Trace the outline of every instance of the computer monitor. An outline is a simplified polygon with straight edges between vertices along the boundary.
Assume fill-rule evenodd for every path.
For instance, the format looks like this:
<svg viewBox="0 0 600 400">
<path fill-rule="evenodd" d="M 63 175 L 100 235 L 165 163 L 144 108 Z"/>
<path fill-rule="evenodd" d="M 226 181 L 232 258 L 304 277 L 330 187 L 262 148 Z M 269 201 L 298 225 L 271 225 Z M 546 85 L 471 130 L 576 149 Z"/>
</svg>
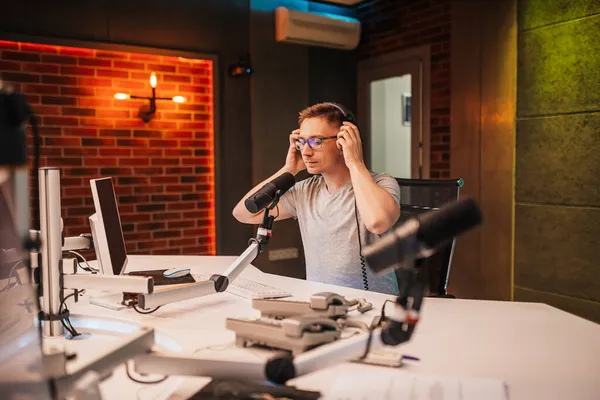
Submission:
<svg viewBox="0 0 600 400">
<path fill-rule="evenodd" d="M 113 182 L 111 177 L 90 180 L 92 195 L 95 208 L 95 213 L 90 218 L 90 224 L 100 270 L 103 274 L 110 275 L 120 275 L 124 273 L 127 262 L 127 256 L 124 238 Z"/>
</svg>

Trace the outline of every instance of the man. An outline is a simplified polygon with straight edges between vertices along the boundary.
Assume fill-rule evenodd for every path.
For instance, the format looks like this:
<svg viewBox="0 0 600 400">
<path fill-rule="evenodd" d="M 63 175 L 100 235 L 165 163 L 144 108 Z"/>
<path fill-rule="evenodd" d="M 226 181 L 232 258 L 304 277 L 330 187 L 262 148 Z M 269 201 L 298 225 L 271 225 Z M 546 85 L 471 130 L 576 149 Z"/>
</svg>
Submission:
<svg viewBox="0 0 600 400">
<path fill-rule="evenodd" d="M 289 148 L 284 166 L 272 176 L 260 183 L 244 196 L 234 209 L 233 214 L 238 221 L 251 224 L 261 224 L 262 213 L 252 214 L 245 209 L 244 201 L 267 182 L 284 173 L 288 172 L 294 175 L 305 169 L 313 176 L 296 184 L 280 198 L 279 210 L 271 210 L 272 215 L 278 215 L 277 220 L 283 220 L 291 217 L 298 220 L 305 252 L 307 279 L 344 286 L 392 294 L 398 294 L 397 283 L 393 272 L 387 275 L 375 275 L 366 265 L 366 261 L 362 255 L 365 245 L 377 235 L 384 234 L 393 227 L 400 215 L 400 191 L 396 180 L 388 174 L 377 174 L 368 170 L 363 159 L 361 138 L 357 126 L 351 122 L 354 118 L 341 106 L 334 103 L 320 103 L 307 108 L 299 113 L 299 129 L 294 130 L 289 137 Z"/>
</svg>

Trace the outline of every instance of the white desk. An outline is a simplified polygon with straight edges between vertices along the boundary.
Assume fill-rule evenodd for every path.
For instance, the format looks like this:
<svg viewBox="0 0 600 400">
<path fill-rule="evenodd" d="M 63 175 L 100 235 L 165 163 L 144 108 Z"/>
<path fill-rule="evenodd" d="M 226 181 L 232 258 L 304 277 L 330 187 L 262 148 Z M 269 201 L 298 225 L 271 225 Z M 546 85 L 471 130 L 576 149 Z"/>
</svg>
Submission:
<svg viewBox="0 0 600 400">
<path fill-rule="evenodd" d="M 504 380 L 508 385 L 511 400 L 550 399 L 600 399 L 600 325 L 593 323 L 544 304 L 427 298 L 422 308 L 422 318 L 410 342 L 402 346 L 403 352 L 420 358 L 421 362 L 406 364 L 402 369 L 415 372 L 456 377 L 478 377 Z M 164 306 L 152 315 L 141 315 L 132 310 L 114 311 L 88 304 L 85 295 L 81 303 L 70 305 L 71 314 L 113 318 L 143 324 L 175 338 L 181 343 L 184 352 L 202 351 L 205 357 L 257 360 L 267 355 L 255 350 L 230 348 L 223 351 L 224 346 L 234 341 L 235 334 L 225 329 L 225 318 L 230 317 L 258 317 L 259 313 L 252 309 L 249 301 L 228 293 L 222 293 L 180 303 Z M 372 317 L 379 313 L 383 301 L 394 297 L 375 293 L 266 274 L 251 266 L 240 276 L 287 290 L 301 298 L 320 291 L 333 291 L 349 297 L 363 297 L 374 303 L 374 309 L 365 315 Z M 222 273 L 236 257 L 142 256 L 130 256 L 128 271 L 188 266 L 198 273 Z M 298 378 L 290 382 L 303 389 L 324 391 L 338 375 L 350 370 L 377 367 L 346 363 Z M 180 399 L 192 394 L 210 380 L 205 378 L 177 378 L 178 389 L 171 399 Z M 106 391 L 119 386 L 116 381 L 124 378 L 116 376 L 107 380 Z M 153 387 L 143 389 L 144 393 L 151 392 Z M 222 344 L 221 348 L 206 348 Z"/>
</svg>

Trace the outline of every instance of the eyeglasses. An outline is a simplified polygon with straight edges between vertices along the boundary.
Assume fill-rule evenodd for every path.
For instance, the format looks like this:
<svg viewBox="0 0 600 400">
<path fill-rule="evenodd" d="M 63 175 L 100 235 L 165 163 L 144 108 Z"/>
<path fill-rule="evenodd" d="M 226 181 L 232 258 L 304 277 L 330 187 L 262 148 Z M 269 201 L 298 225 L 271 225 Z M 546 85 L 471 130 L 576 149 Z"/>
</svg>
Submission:
<svg viewBox="0 0 600 400">
<path fill-rule="evenodd" d="M 321 149 L 323 141 L 326 140 L 337 138 L 337 134 L 336 136 L 324 137 L 311 137 L 307 139 L 299 138 L 295 138 L 295 146 L 297 150 L 301 151 L 304 147 L 307 142 L 312 150 L 316 151 Z"/>
</svg>

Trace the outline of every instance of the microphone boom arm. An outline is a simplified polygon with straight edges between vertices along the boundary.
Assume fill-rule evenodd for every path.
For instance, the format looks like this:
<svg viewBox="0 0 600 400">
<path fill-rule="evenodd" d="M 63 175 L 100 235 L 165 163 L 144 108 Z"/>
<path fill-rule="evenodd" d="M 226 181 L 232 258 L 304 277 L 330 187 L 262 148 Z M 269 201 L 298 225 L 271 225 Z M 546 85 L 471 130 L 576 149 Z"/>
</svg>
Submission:
<svg viewBox="0 0 600 400">
<path fill-rule="evenodd" d="M 272 227 L 275 217 L 270 215 L 270 211 L 276 207 L 279 201 L 282 192 L 278 190 L 273 200 L 269 206 L 264 209 L 264 214 L 262 223 L 258 227 L 256 238 L 251 238 L 247 248 L 230 266 L 223 274 L 213 274 L 208 281 L 198 282 L 181 287 L 158 290 L 153 293 L 147 293 L 138 294 L 138 305 L 142 310 L 147 310 L 167 304 L 171 303 L 195 298 L 226 291 L 227 287 L 236 279 L 247 266 L 251 264 L 266 247 L 271 236 Z"/>
</svg>

